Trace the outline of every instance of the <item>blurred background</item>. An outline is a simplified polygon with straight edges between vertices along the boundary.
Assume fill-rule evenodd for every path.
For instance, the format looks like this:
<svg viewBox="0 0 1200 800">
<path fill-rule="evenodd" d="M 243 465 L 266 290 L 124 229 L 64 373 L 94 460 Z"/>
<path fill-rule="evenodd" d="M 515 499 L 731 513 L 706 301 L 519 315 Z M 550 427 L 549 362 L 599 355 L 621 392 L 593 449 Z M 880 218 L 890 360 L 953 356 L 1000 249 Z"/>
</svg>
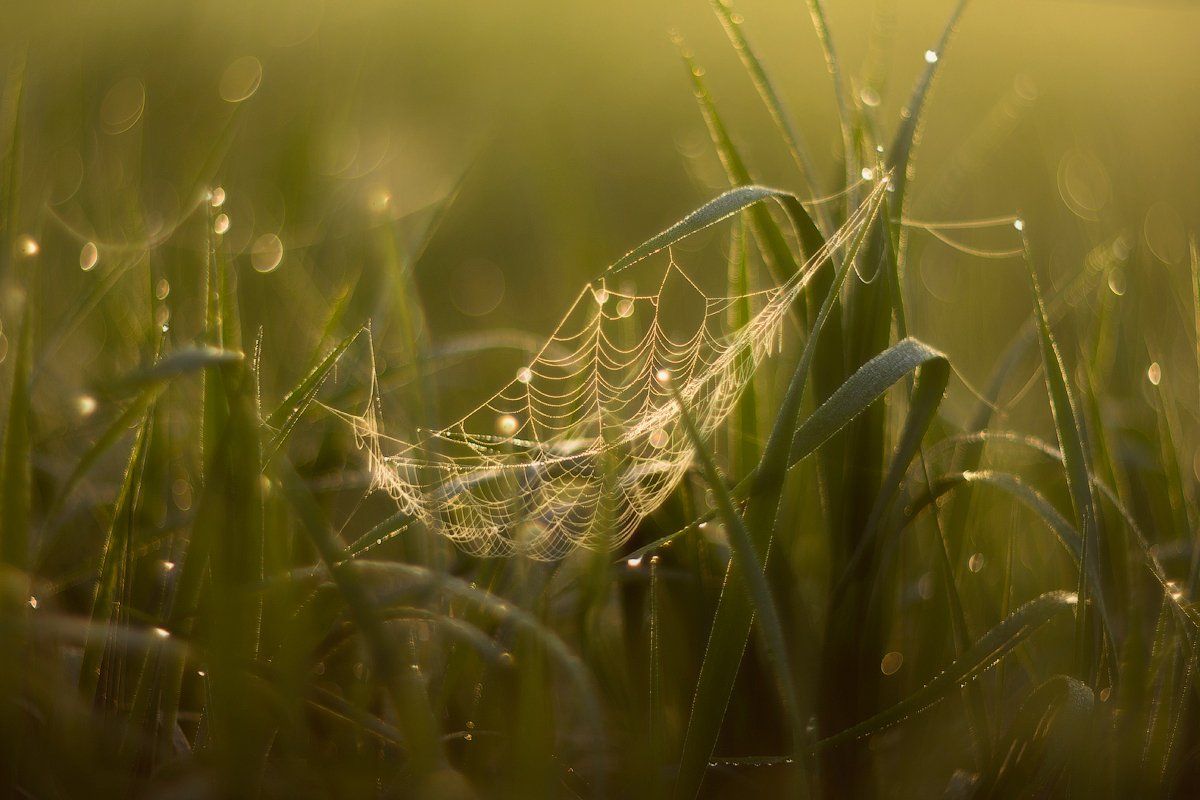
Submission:
<svg viewBox="0 0 1200 800">
<path fill-rule="evenodd" d="M 815 160 L 819 186 L 804 186 L 708 3 L 695 0 L 555 4 L 306 0 L 190 3 L 66 2 L 13 9 L 4 36 L 7 118 L 21 107 L 11 245 L 27 234 L 39 241 L 41 265 L 62 288 L 43 302 L 64 301 L 87 286 L 76 256 L 85 241 L 96 242 L 101 262 L 134 258 L 151 242 L 179 255 L 206 247 L 189 214 L 213 186 L 223 186 L 230 227 L 224 243 L 240 259 L 247 322 L 265 325 L 267 350 L 283 347 L 283 358 L 264 359 L 287 373 L 291 342 L 309 342 L 350 275 L 376 275 L 381 256 L 369 230 L 389 219 L 408 221 L 414 244 L 431 230 L 433 210 L 453 195 L 413 276 L 432 342 L 461 333 L 515 329 L 547 335 L 582 284 L 631 247 L 726 187 L 671 31 L 691 48 L 757 180 L 812 196 L 842 189 L 836 114 L 830 81 L 804 4 L 747 0 L 737 8 Z M 908 217 L 925 221 L 969 220 L 1021 213 L 1055 287 L 1078 272 L 1089 249 L 1104 244 L 1132 257 L 1112 283 L 1153 362 L 1187 347 L 1187 228 L 1197 217 L 1195 140 L 1200 128 L 1200 9 L 1183 2 L 979 2 L 968 5 L 936 86 L 917 155 Z M 948 352 L 966 379 L 983 382 L 1030 303 L 1019 263 L 973 259 L 914 233 L 907 275 L 912 332 Z M 831 4 L 829 24 L 855 101 L 874 116 L 885 140 L 953 4 L 860 0 Z M 78 387 L 114 365 L 89 359 L 115 335 L 110 316 L 106 329 L 82 327 L 65 337 L 51 366 Z M 164 257 L 164 278 L 196 282 L 198 272 Z M 374 316 L 369 302 L 354 301 L 344 328 Z M 957 241 L 983 248 L 998 244 L 968 230 Z M 158 318 L 173 312 L 166 296 L 147 299 Z M 388 289 L 368 280 L 358 296 Z"/>
</svg>

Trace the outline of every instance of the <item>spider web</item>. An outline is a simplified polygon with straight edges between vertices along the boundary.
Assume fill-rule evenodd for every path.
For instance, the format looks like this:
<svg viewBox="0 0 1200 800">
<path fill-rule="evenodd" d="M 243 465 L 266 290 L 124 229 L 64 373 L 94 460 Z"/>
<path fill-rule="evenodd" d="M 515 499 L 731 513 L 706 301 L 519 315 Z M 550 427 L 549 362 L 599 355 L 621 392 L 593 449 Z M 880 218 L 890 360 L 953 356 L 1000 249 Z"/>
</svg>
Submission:
<svg viewBox="0 0 1200 800">
<path fill-rule="evenodd" d="M 731 412 L 759 364 L 778 347 L 787 311 L 821 265 L 851 241 L 868 222 L 887 181 L 881 181 L 848 220 L 786 283 L 734 297 L 707 295 L 666 250 L 667 262 L 653 293 L 614 290 L 602 278 L 582 288 L 547 342 L 507 385 L 453 424 L 437 430 L 421 430 L 415 443 L 387 437 L 381 430 L 377 388 L 364 414 L 350 417 L 358 444 L 367 454 L 373 489 L 386 490 L 404 512 L 472 554 L 486 557 L 520 555 L 540 560 L 557 560 L 578 548 L 608 550 L 627 542 L 641 520 L 659 507 L 680 482 L 692 462 L 693 450 L 671 388 L 676 389 L 704 437 L 716 430 Z M 732 310 L 750 308 L 748 323 L 734 328 Z"/>
</svg>

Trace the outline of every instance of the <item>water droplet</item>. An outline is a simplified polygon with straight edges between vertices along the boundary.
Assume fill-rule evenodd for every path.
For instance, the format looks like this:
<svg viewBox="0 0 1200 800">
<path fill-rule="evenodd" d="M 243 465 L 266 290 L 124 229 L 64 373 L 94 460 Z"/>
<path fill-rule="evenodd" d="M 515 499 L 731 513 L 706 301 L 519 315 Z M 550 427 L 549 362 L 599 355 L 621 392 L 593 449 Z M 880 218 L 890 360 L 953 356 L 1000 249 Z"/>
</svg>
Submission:
<svg viewBox="0 0 1200 800">
<path fill-rule="evenodd" d="M 164 571 L 169 572 L 174 570 L 176 566 L 175 562 L 168 560 L 164 560 L 162 563 L 162 567 Z"/>
<path fill-rule="evenodd" d="M 197 670 L 197 676 L 202 677 L 202 678 L 207 676 L 207 672 L 205 670 L 201 669 L 202 670 Z"/>
<path fill-rule="evenodd" d="M 532 380 L 533 374 L 531 368 L 525 367 L 519 370 L 517 374 L 517 379 L 520 383 L 527 384 Z"/>
<path fill-rule="evenodd" d="M 1024 231 L 1024 223 L 1022 219 L 1018 218 L 1013 221 L 1013 228 L 1018 231 Z"/>
<path fill-rule="evenodd" d="M 603 305 L 609 300 L 609 292 L 603 287 L 597 290 L 594 290 L 593 294 L 596 301 L 599 305 Z"/>
<path fill-rule="evenodd" d="M 660 557 L 657 555 L 653 555 L 650 560 L 651 567 L 656 567 L 660 561 Z"/>
<path fill-rule="evenodd" d="M 370 193 L 367 202 L 367 206 L 369 211 L 376 214 L 381 214 L 387 211 L 390 206 L 392 197 L 389 191 L 382 189 L 378 189 Z"/>
<path fill-rule="evenodd" d="M 628 298 L 623 298 L 617 302 L 616 311 L 618 318 L 628 318 L 633 314 L 634 306 L 633 300 Z"/>
<path fill-rule="evenodd" d="M 261 273 L 269 273 L 278 267 L 282 260 L 284 253 L 283 243 L 276 234 L 264 234 L 256 239 L 251 249 L 251 262 L 254 269 Z"/>
<path fill-rule="evenodd" d="M 466 724 L 466 728 L 469 730 L 473 730 L 475 727 L 475 723 L 472 721 L 467 721 Z"/>
<path fill-rule="evenodd" d="M 222 213 L 215 218 L 214 225 L 214 232 L 219 235 L 223 235 L 228 232 L 231 226 L 230 220 L 227 214 Z"/>
<path fill-rule="evenodd" d="M 932 64 L 938 62 L 939 56 L 937 52 L 933 50 L 926 50 L 924 54 L 924 59 L 927 63 Z"/>
<path fill-rule="evenodd" d="M 155 295 L 158 300 L 164 300 L 170 294 L 170 283 L 166 278 L 162 278 L 156 283 Z"/>
<path fill-rule="evenodd" d="M 638 568 L 641 564 L 643 560 L 643 557 L 639 555 L 639 556 L 628 558 L 626 561 L 627 566 L 632 569 Z"/>
<path fill-rule="evenodd" d="M 508 667 L 512 667 L 515 663 L 514 656 L 509 652 L 505 651 L 499 655 L 498 660 L 501 665 Z"/>
<path fill-rule="evenodd" d="M 874 170 L 868 167 L 864 167 L 861 171 L 861 176 L 864 180 L 868 181 L 873 180 L 874 176 Z"/>
<path fill-rule="evenodd" d="M 356 662 L 353 668 L 353 672 L 355 679 L 362 680 L 365 674 L 365 665 L 361 662 Z"/>
<path fill-rule="evenodd" d="M 99 113 L 101 125 L 105 132 L 111 135 L 116 135 L 130 130 L 142 117 L 146 101 L 145 87 L 141 81 L 134 77 L 128 77 L 113 85 L 108 92 L 101 104 Z"/>
<path fill-rule="evenodd" d="M 1099 698 L 1101 702 L 1107 702 L 1111 696 L 1111 687 L 1106 687 L 1101 689 L 1099 693 Z"/>
<path fill-rule="evenodd" d="M 985 557 L 982 553 L 976 552 L 969 558 L 968 565 L 969 570 L 973 573 L 979 573 L 984 567 L 986 563 Z"/>
<path fill-rule="evenodd" d="M 40 245 L 35 239 L 28 235 L 21 235 L 17 240 L 17 252 L 24 257 L 31 257 L 37 255 L 40 251 Z"/>
<path fill-rule="evenodd" d="M 904 660 L 903 654 L 897 651 L 890 651 L 883 656 L 880 663 L 880 667 L 882 674 L 889 676 L 893 675 L 902 667 Z"/>
<path fill-rule="evenodd" d="M 665 384 L 671 380 L 671 372 L 666 369 L 658 369 L 655 374 L 655 379 L 660 383 Z"/>
<path fill-rule="evenodd" d="M 1147 377 L 1152 385 L 1157 386 L 1160 384 L 1162 377 L 1162 371 L 1158 362 L 1152 362 L 1147 369 Z"/>
<path fill-rule="evenodd" d="M 98 248 L 94 243 L 89 241 L 83 245 L 80 253 L 79 262 L 80 268 L 84 271 L 90 271 L 97 265 L 99 258 Z"/>
<path fill-rule="evenodd" d="M 219 208 L 226 202 L 226 193 L 223 187 L 217 186 L 209 192 L 209 202 L 213 208 Z"/>
<path fill-rule="evenodd" d="M 934 594 L 935 584 L 934 574 L 931 572 L 926 572 L 919 578 L 917 586 L 919 596 L 924 600 L 928 600 L 932 598 Z"/>
<path fill-rule="evenodd" d="M 168 329 L 168 325 L 170 318 L 170 310 L 167 306 L 163 305 L 157 307 L 155 314 L 155 324 L 160 326 L 165 334 Z"/>
<path fill-rule="evenodd" d="M 512 436 L 519 430 L 519 421 L 515 416 L 506 414 L 501 416 L 497 419 L 496 426 L 497 432 L 504 436 Z"/>
<path fill-rule="evenodd" d="M 473 741 L 473 735 L 470 733 L 468 733 L 463 736 L 464 741 L 470 742 Z"/>
<path fill-rule="evenodd" d="M 324 662 L 318 662 L 314 668 L 314 673 L 317 675 L 322 675 L 325 673 L 326 669 Z"/>
<path fill-rule="evenodd" d="M 661 428 L 653 431 L 650 435 L 648 440 L 651 446 L 660 449 L 664 447 L 668 444 L 669 440 L 668 434 Z"/>
<path fill-rule="evenodd" d="M 877 91 L 870 87 L 863 87 L 860 91 L 859 95 L 860 99 L 865 106 L 872 107 L 878 107 L 881 102 L 881 98 Z"/>
<path fill-rule="evenodd" d="M 38 609 L 38 601 L 36 597 L 31 595 L 28 601 L 29 606 L 33 609 Z"/>
<path fill-rule="evenodd" d="M 252 56 L 244 56 L 233 61 L 224 71 L 219 83 L 219 92 L 222 99 L 231 103 L 239 103 L 249 98 L 258 90 L 262 79 L 262 66 L 260 61 Z"/>
<path fill-rule="evenodd" d="M 163 639 L 169 638 L 171 634 L 167 629 L 160 627 L 152 627 L 152 633 L 157 637 Z"/>
<path fill-rule="evenodd" d="M 98 406 L 98 402 L 94 397 L 85 394 L 77 397 L 75 403 L 75 407 L 78 414 L 82 417 L 87 417 L 94 413 Z"/>
</svg>

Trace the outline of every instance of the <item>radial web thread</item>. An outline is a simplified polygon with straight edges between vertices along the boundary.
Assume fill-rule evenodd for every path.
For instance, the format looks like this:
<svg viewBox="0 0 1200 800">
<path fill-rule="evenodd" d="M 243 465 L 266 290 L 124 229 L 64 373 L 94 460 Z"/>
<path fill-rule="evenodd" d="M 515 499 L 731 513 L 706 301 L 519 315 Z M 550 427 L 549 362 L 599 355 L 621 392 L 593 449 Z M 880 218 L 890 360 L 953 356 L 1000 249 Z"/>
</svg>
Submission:
<svg viewBox="0 0 1200 800">
<path fill-rule="evenodd" d="M 788 310 L 819 268 L 847 246 L 869 221 L 887 181 L 880 181 L 846 223 L 786 283 L 735 297 L 709 297 L 668 252 L 654 293 L 613 290 L 603 277 L 585 287 L 536 357 L 499 391 L 455 423 L 437 430 L 422 430 L 418 442 L 401 442 L 382 433 L 377 400 L 362 415 L 350 416 L 358 443 L 367 455 L 373 488 L 388 491 L 405 513 L 479 557 L 517 555 L 553 561 L 578 548 L 609 550 L 627 541 L 641 520 L 660 506 L 679 483 L 692 461 L 693 451 L 669 382 L 677 390 L 704 436 L 712 434 L 728 416 L 760 363 L 777 347 Z M 735 327 L 733 308 L 750 309 L 747 323 Z M 691 319 L 683 326 L 666 324 L 665 317 Z"/>
</svg>

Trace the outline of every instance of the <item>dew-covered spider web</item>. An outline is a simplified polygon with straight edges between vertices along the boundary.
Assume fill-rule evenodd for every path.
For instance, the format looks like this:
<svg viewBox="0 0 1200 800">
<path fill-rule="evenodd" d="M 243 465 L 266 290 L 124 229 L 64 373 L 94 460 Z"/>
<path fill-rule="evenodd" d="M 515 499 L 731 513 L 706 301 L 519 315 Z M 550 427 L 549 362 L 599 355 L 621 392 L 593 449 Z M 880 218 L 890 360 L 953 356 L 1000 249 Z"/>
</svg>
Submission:
<svg viewBox="0 0 1200 800">
<path fill-rule="evenodd" d="M 694 456 L 674 392 L 678 392 L 703 436 L 711 435 L 728 416 L 760 363 L 778 347 L 788 310 L 818 269 L 857 237 L 873 215 L 886 182 L 881 180 L 822 249 L 782 284 L 732 297 L 708 291 L 680 263 L 671 247 L 634 260 L 660 262 L 647 291 L 630 288 L 613 273 L 631 266 L 629 259 L 580 291 L 546 343 L 511 381 L 472 411 L 443 429 L 421 430 L 417 441 L 405 442 L 383 435 L 377 400 L 353 420 L 357 441 L 367 454 L 373 488 L 386 490 L 407 514 L 470 553 L 481 556 L 521 555 L 541 560 L 555 560 L 578 548 L 607 550 L 626 542 L 642 519 L 658 508 L 681 481 Z"/>
</svg>

